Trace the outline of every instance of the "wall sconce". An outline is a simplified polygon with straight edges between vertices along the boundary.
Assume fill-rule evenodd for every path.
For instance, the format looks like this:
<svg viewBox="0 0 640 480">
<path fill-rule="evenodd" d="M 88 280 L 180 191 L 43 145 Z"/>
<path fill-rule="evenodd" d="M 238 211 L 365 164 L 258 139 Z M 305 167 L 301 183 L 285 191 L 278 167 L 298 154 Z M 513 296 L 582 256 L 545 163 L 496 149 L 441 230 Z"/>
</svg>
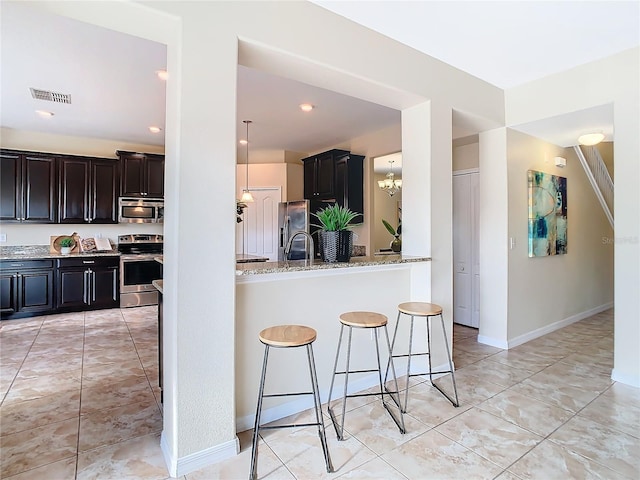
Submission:
<svg viewBox="0 0 640 480">
<path fill-rule="evenodd" d="M 566 166 L 566 160 L 564 157 L 556 156 L 554 159 L 555 165 L 556 167 L 563 168 Z"/>
</svg>

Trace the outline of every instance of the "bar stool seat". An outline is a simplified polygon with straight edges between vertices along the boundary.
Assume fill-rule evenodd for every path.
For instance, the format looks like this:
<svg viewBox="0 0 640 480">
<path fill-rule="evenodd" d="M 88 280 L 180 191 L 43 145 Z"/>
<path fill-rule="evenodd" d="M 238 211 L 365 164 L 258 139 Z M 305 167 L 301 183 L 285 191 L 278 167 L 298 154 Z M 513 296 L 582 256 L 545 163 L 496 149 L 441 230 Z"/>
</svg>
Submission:
<svg viewBox="0 0 640 480">
<path fill-rule="evenodd" d="M 249 480 L 255 480 L 257 476 L 258 439 L 260 430 L 269 429 L 313 426 L 317 426 L 325 460 L 327 472 L 331 473 L 333 469 L 328 449 L 322 413 L 312 343 L 317 339 L 317 332 L 312 328 L 300 325 L 279 325 L 264 329 L 259 334 L 259 341 L 265 345 L 265 350 L 257 404 L 252 444 L 252 454 Z M 293 348 L 306 346 L 312 388 L 312 392 L 296 392 L 264 394 L 265 381 L 267 370 L 268 357 L 270 348 Z M 260 421 L 263 399 L 271 397 L 296 396 L 299 395 L 312 395 L 314 400 L 314 406 L 316 421 L 312 423 L 265 426 L 260 426 Z"/>
<path fill-rule="evenodd" d="M 406 413 L 408 401 L 409 383 L 410 376 L 419 376 L 428 374 L 431 384 L 456 407 L 459 407 L 459 402 L 454 372 L 443 316 L 442 314 L 443 310 L 441 306 L 433 303 L 421 302 L 405 302 L 398 305 L 398 315 L 391 345 L 392 353 L 390 359 L 395 358 L 407 358 L 407 367 L 405 391 L 404 406 L 397 405 Z M 433 371 L 431 353 L 432 349 L 431 342 L 431 332 L 430 318 L 440 316 L 441 324 L 449 368 L 449 370 L 437 371 Z M 397 333 L 401 318 L 403 314 L 411 317 L 410 325 L 409 348 L 408 354 L 394 354 Z M 426 318 L 427 342 L 427 352 L 415 353 L 412 351 L 413 341 L 414 319 L 416 317 Z M 444 391 L 442 388 L 433 381 L 433 376 L 450 373 L 452 381 L 455 399 Z M 410 373 L 412 356 L 428 356 L 429 371 L 422 373 Z M 385 379 L 390 369 L 388 364 Z"/>
<path fill-rule="evenodd" d="M 395 370 L 391 361 L 391 369 L 396 392 L 390 392 L 383 387 L 378 334 L 372 335 L 375 340 L 377 361 L 377 369 L 350 370 L 350 359 L 353 329 L 383 329 L 385 333 L 387 352 L 391 356 L 391 348 L 387 328 L 388 318 L 384 315 L 376 312 L 360 311 L 342 313 L 339 317 L 341 328 L 327 405 L 328 411 L 339 440 L 344 440 L 344 426 L 347 398 L 380 395 L 384 407 L 398 427 L 401 433 L 405 433 L 404 419 L 400 408 L 398 417 L 394 415 L 385 399 L 385 393 L 392 397 L 393 403 L 399 405 L 399 399 L 393 399 L 393 394 L 398 395 L 398 387 L 395 375 Z M 380 392 L 353 394 L 347 394 L 349 374 L 363 373 L 378 372 Z M 342 418 L 339 426 L 331 405 L 333 389 L 336 375 L 344 375 L 344 385 L 342 402 Z M 348 342 L 345 361 L 345 371 L 338 371 L 338 362 L 340 355 L 342 341 L 345 327 L 349 329 Z"/>
</svg>

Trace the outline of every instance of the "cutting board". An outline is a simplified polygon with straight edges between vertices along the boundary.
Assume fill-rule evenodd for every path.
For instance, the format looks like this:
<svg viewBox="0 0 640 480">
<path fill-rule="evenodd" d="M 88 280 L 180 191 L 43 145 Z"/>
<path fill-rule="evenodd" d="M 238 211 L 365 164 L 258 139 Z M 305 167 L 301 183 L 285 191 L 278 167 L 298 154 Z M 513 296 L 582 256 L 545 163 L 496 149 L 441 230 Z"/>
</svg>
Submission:
<svg viewBox="0 0 640 480">
<path fill-rule="evenodd" d="M 59 242 L 62 238 L 67 237 L 73 237 L 75 244 L 70 253 L 80 253 L 80 239 L 77 233 L 73 232 L 71 235 L 50 236 L 50 253 L 60 253 L 60 247 Z"/>
</svg>

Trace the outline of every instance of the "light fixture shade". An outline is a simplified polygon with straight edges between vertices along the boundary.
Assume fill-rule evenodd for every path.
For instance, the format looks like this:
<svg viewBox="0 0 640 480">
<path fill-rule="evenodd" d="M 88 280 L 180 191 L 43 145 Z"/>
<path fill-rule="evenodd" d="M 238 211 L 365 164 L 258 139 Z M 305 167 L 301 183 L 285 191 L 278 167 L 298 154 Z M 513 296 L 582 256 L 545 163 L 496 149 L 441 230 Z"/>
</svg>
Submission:
<svg viewBox="0 0 640 480">
<path fill-rule="evenodd" d="M 241 202 L 246 203 L 253 203 L 254 201 L 254 199 L 252 195 L 249 190 L 243 190 L 243 193 L 241 198 Z"/>
<path fill-rule="evenodd" d="M 590 133 L 582 135 L 578 138 L 578 142 L 583 145 L 590 146 L 595 145 L 603 141 L 605 137 L 603 133 L 599 132 L 594 133 Z"/>
<path fill-rule="evenodd" d="M 379 180 L 378 183 L 379 188 L 387 192 L 387 193 L 391 198 L 398 192 L 399 192 L 402 186 L 402 179 L 395 179 L 395 176 L 393 172 L 393 160 L 389 160 L 390 166 L 389 171 L 386 176 L 385 180 Z"/>
</svg>

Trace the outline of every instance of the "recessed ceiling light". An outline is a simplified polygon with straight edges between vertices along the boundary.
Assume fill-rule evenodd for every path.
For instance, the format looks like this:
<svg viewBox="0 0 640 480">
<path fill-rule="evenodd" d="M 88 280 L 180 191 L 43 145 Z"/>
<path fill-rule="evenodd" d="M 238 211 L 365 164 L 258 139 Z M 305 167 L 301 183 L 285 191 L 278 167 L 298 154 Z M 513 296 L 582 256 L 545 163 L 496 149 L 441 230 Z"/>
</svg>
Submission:
<svg viewBox="0 0 640 480">
<path fill-rule="evenodd" d="M 603 133 L 599 132 L 591 133 L 582 135 L 578 138 L 578 142 L 583 145 L 590 146 L 595 145 L 603 141 L 605 137 Z"/>
<path fill-rule="evenodd" d="M 157 126 L 150 126 L 149 129 L 150 132 L 153 133 L 158 133 L 163 129 Z"/>
<path fill-rule="evenodd" d="M 302 111 L 307 112 L 309 112 L 313 110 L 315 106 L 307 103 L 302 103 L 304 104 L 300 104 L 299 107 Z"/>
<path fill-rule="evenodd" d="M 162 69 L 156 71 L 156 75 L 157 75 L 159 79 L 166 81 L 168 77 L 168 74 L 166 70 Z"/>
<path fill-rule="evenodd" d="M 49 111 L 40 110 L 36 110 L 36 113 L 43 117 L 50 117 L 54 116 L 54 113 Z"/>
</svg>

